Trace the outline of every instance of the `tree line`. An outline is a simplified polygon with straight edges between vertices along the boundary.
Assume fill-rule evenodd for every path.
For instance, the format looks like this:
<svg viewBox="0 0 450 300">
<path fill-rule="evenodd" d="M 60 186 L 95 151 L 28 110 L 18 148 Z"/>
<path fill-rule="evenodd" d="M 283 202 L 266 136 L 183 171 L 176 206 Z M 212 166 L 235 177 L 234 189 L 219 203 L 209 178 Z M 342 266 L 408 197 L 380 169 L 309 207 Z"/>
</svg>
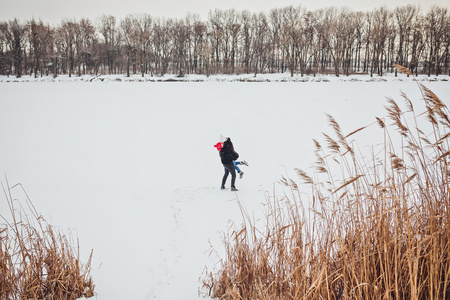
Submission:
<svg viewBox="0 0 450 300">
<path fill-rule="evenodd" d="M 310 11 L 300 6 L 291 6 L 273 9 L 267 13 L 255 13 L 233 10 L 210 10 L 206 21 L 197 15 L 189 14 L 183 19 L 157 18 L 147 14 L 130 15 L 120 20 L 111 15 L 101 16 L 94 22 L 89 19 L 73 20 L 63 20 L 59 25 L 51 26 L 40 20 L 20 21 L 16 19 L 0 22 L 0 74 L 20 77 L 24 74 L 38 76 L 58 75 L 109 74 L 148 74 L 153 75 L 176 74 L 182 76 L 186 74 L 215 74 L 268 73 L 290 72 L 291 76 L 295 74 L 334 74 L 338 76 L 356 73 L 377 74 L 382 76 L 384 72 L 393 72 L 392 64 L 398 64 L 408 67 L 416 74 L 449 74 L 450 15 L 447 8 L 434 6 L 425 12 L 412 4 L 389 10 L 385 6 L 366 12 L 333 7 Z"/>
</svg>

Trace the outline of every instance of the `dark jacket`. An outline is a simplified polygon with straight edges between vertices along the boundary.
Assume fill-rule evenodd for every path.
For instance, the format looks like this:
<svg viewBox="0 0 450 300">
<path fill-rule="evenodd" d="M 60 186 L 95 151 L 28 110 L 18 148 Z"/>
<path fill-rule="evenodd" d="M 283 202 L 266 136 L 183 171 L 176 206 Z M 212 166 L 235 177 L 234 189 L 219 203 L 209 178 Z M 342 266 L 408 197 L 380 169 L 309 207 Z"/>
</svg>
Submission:
<svg viewBox="0 0 450 300">
<path fill-rule="evenodd" d="M 223 144 L 223 146 L 220 152 L 219 152 L 222 164 L 232 164 L 233 161 L 237 159 L 238 159 L 239 155 L 234 149 L 233 145 L 230 139 L 227 139 Z"/>
</svg>

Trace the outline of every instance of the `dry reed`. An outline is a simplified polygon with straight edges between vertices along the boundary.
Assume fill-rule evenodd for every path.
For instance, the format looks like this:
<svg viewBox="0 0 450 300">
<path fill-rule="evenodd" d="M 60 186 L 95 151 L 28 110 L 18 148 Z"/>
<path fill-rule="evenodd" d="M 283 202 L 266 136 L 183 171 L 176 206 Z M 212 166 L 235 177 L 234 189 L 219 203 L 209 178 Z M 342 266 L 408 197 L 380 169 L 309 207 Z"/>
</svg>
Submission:
<svg viewBox="0 0 450 300">
<path fill-rule="evenodd" d="M 0 217 L 4 222 L 0 226 L 0 300 L 31 299 L 71 300 L 83 297 L 88 298 L 94 296 L 94 285 L 90 275 L 92 252 L 86 265 L 82 265 L 79 258 L 79 247 L 75 248 L 66 235 L 45 221 L 43 217 L 39 215 L 27 195 L 25 200 L 26 205 L 22 206 L 22 202 L 14 199 L 11 192 L 15 188 L 21 188 L 26 196 L 25 192 L 20 184 L 10 187 L 8 185 L 3 188 L 10 213 L 1 212 Z"/>
<path fill-rule="evenodd" d="M 285 191 L 283 197 L 267 197 L 265 229 L 251 221 L 243 207 L 244 224 L 237 230 L 230 230 L 224 240 L 225 256 L 212 272 L 205 271 L 202 277 L 202 296 L 220 299 L 450 299 L 450 206 L 449 179 L 450 149 L 449 145 L 450 125 L 447 108 L 431 90 L 418 83 L 423 96 L 427 123 L 418 129 L 418 118 L 423 118 L 422 114 L 416 115 L 411 101 L 402 93 L 407 109 L 404 113 L 393 99 L 388 99 L 387 118 L 379 118 L 372 124 L 345 135 L 334 118 L 327 116 L 337 139 L 324 134 L 327 148 L 315 140 L 317 161 L 311 176 L 301 169 L 297 171 L 302 183 L 283 177 L 281 181 Z M 384 137 L 380 151 L 372 154 L 367 160 L 346 138 L 375 124 L 380 126 Z M 400 72 L 412 75 L 406 68 L 398 66 Z M 303 206 L 306 198 L 310 199 L 311 204 Z"/>
</svg>

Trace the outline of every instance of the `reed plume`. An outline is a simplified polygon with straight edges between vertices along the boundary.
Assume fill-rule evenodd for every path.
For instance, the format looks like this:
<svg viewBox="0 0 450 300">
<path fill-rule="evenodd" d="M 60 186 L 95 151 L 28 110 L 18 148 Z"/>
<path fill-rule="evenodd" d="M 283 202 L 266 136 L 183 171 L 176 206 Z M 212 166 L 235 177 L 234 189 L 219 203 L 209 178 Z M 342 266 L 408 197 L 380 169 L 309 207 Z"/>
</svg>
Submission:
<svg viewBox="0 0 450 300">
<path fill-rule="evenodd" d="M 9 209 L 9 216 L 2 212 L 0 217 L 3 221 L 0 226 L 0 300 L 29 299 L 73 300 L 83 297 L 88 298 L 94 296 L 94 284 L 90 276 L 92 251 L 86 265 L 82 265 L 79 258 L 79 247 L 75 247 L 73 242 L 63 233 L 47 222 L 36 210 L 20 184 L 11 187 L 7 184 L 3 189 Z M 14 199 L 12 195 L 12 190 L 21 188 L 26 197 L 25 202 Z"/>
</svg>

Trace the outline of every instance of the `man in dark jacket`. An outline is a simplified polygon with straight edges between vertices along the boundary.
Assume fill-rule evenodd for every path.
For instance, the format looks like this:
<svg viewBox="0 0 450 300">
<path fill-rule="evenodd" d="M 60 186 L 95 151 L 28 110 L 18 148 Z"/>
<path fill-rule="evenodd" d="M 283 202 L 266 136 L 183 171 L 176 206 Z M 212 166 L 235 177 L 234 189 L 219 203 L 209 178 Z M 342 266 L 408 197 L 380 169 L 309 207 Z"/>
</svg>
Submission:
<svg viewBox="0 0 450 300">
<path fill-rule="evenodd" d="M 222 181 L 221 189 L 225 189 L 225 184 L 229 174 L 230 172 L 232 177 L 231 180 L 231 190 L 233 191 L 237 191 L 235 184 L 236 176 L 235 167 L 233 163 L 233 161 L 237 159 L 239 155 L 234 149 L 233 145 L 230 139 L 231 138 L 227 138 L 223 144 L 223 146 L 220 152 L 219 151 L 220 155 L 221 161 L 224 167 L 224 171 L 225 171 Z"/>
</svg>

